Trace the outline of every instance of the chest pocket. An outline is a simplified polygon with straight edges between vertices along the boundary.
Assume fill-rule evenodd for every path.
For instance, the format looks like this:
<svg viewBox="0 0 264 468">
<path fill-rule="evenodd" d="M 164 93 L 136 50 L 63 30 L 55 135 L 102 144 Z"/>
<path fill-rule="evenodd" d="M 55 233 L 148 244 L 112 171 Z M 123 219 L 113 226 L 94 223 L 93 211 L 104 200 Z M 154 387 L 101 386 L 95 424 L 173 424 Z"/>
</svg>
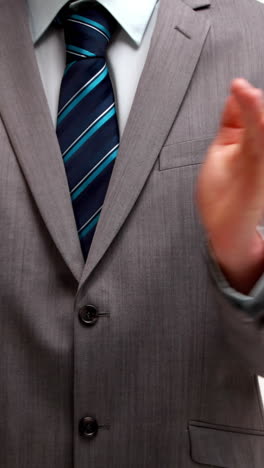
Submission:
<svg viewBox="0 0 264 468">
<path fill-rule="evenodd" d="M 222 468 L 263 468 L 264 454 L 264 431 L 248 430 L 226 426 L 220 426 L 194 421 L 190 421 L 189 426 L 189 430 L 191 449 L 191 454 L 192 460 L 203 465 Z"/>
<path fill-rule="evenodd" d="M 202 139 L 198 139 L 186 141 L 178 142 L 163 147 L 159 157 L 159 169 L 160 171 L 177 168 L 200 164 L 202 163 L 206 155 L 208 149 L 214 138 L 213 136 Z"/>
</svg>

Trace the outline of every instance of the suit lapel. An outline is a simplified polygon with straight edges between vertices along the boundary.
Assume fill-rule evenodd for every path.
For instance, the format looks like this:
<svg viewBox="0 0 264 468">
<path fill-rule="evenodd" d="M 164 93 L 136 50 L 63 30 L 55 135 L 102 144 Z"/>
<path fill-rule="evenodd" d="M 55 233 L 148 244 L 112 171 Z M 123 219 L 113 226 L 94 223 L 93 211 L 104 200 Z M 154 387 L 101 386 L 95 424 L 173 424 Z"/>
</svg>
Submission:
<svg viewBox="0 0 264 468">
<path fill-rule="evenodd" d="M 64 167 L 57 139 L 51 119 L 36 60 L 33 46 L 28 26 L 28 16 L 24 0 L 11 0 L 7 2 L 1 0 L 0 31 L 0 54 L 1 58 L 0 75 L 0 113 L 19 163 L 44 221 L 58 249 L 77 280 L 80 278 L 84 264 L 74 219 Z"/>
<path fill-rule="evenodd" d="M 158 17 L 149 52 L 126 127 L 121 142 L 119 152 L 104 205 L 82 277 L 81 284 L 88 277 L 101 259 L 120 229 L 135 203 L 158 156 L 164 142 L 176 117 L 193 74 L 210 26 L 203 12 L 199 12 L 199 20 L 192 8 L 204 6 L 209 6 L 210 0 L 185 0 L 191 7 L 179 0 L 161 0 Z"/>
<path fill-rule="evenodd" d="M 0 46 L 1 56 L 0 79 L 0 113 L 21 168 L 43 219 L 58 249 L 77 280 L 81 278 L 82 283 L 94 269 L 109 247 L 134 205 L 143 187 L 175 119 L 191 79 L 209 29 L 209 23 L 205 16 L 199 12 L 199 22 L 194 10 L 209 6 L 210 0 L 164 0 L 160 0 L 159 14 L 150 49 L 123 137 L 107 195 L 99 222 L 84 270 L 84 265 L 71 204 L 63 162 L 40 77 L 28 25 L 28 17 L 24 0 L 0 0 L 1 11 L 0 20 Z"/>
</svg>

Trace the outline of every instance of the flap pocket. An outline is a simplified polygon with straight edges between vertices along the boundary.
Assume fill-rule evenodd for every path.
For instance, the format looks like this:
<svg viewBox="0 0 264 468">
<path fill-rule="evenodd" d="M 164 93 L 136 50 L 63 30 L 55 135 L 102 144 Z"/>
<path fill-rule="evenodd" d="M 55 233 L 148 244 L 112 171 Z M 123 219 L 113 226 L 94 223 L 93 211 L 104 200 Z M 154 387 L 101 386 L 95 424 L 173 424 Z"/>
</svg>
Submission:
<svg viewBox="0 0 264 468">
<path fill-rule="evenodd" d="M 160 154 L 159 161 L 159 168 L 161 171 L 163 170 L 192 165 L 201 164 L 205 157 L 207 150 L 212 142 L 214 137 L 207 137 L 209 138 L 186 141 L 179 142 L 165 146 L 163 148 Z"/>
<path fill-rule="evenodd" d="M 201 464 L 224 468 L 263 468 L 264 464 L 264 431 L 247 430 L 225 426 L 220 426 L 194 421 L 189 422 L 189 431 L 191 447 L 191 456 L 194 461 Z"/>
</svg>

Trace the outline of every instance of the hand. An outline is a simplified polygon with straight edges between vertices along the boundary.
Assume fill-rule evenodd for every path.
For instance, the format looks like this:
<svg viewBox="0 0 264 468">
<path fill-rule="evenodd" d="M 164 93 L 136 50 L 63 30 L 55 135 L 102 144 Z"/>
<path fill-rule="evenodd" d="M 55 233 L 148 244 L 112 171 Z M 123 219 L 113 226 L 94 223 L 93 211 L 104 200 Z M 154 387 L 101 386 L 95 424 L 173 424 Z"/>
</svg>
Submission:
<svg viewBox="0 0 264 468">
<path fill-rule="evenodd" d="M 254 284 L 264 271 L 264 242 L 256 230 L 257 226 L 263 218 L 264 210 L 264 113 L 263 94 L 261 90 L 255 88 L 243 79 L 236 79 L 232 83 L 229 97 L 226 102 L 219 131 L 209 150 L 204 164 L 198 177 L 197 194 L 198 206 L 203 223 L 207 232 L 217 261 L 232 286 L 241 292 L 248 293 Z"/>
</svg>

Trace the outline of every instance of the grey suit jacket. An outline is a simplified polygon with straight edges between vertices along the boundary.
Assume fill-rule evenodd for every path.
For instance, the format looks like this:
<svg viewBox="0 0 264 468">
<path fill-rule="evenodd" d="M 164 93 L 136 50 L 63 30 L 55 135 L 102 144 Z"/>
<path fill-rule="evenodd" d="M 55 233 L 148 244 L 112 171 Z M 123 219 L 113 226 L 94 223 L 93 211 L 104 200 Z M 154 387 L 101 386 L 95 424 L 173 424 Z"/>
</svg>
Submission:
<svg viewBox="0 0 264 468">
<path fill-rule="evenodd" d="M 161 0 L 158 19 L 149 53 L 125 131 L 102 213 L 86 264 L 82 260 L 63 164 L 40 78 L 28 27 L 27 13 L 24 0 L 0 0 L 0 330 L 0 467 L 8 468 L 193 468 L 199 465 L 227 468 L 262 468 L 264 461 L 264 420 L 256 374 L 264 374 L 264 336 L 262 319 L 254 319 L 228 302 L 213 284 L 203 254 L 204 236 L 194 199 L 196 177 L 208 146 L 216 132 L 222 107 L 232 78 L 242 75 L 258 87 L 264 87 L 264 5 L 254 0 Z M 86 416 L 93 418 L 93 424 L 79 425 Z M 92 304 L 96 309 L 83 308 Z"/>
</svg>

